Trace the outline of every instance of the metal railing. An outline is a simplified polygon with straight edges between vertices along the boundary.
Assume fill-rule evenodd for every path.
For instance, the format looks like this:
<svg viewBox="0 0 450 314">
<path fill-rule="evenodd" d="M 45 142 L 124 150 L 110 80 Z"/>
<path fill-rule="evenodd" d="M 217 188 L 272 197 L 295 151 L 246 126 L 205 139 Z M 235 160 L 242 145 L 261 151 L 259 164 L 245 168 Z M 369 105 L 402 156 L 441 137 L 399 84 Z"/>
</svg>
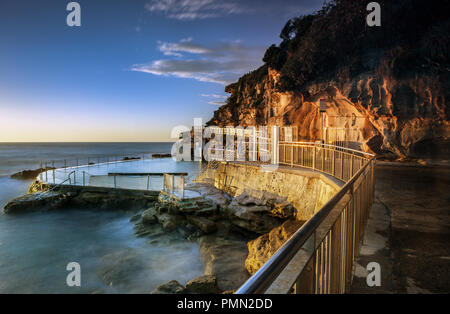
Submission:
<svg viewBox="0 0 450 314">
<path fill-rule="evenodd" d="M 114 174 L 106 173 L 105 175 L 91 174 L 88 169 L 96 169 L 101 166 L 106 165 L 112 165 L 121 163 L 142 161 L 154 159 L 152 155 L 167 155 L 159 153 L 147 152 L 145 153 L 127 153 L 117 154 L 110 156 L 102 156 L 96 157 L 88 156 L 70 159 L 65 159 L 43 162 L 41 162 L 41 169 L 47 169 L 38 175 L 40 181 L 58 186 L 62 185 L 79 186 L 88 186 L 91 177 L 106 177 L 106 187 L 119 188 L 119 183 L 117 178 L 121 174 Z M 162 177 L 162 174 L 137 174 L 132 176 L 135 180 L 134 185 L 138 184 L 142 186 L 141 190 L 150 190 L 150 182 L 152 177 Z M 128 181 L 132 179 L 126 178 Z M 110 181 L 108 177 L 112 179 Z"/>
<path fill-rule="evenodd" d="M 281 294 L 290 293 L 344 293 L 348 291 L 351 283 L 352 264 L 359 251 L 359 245 L 363 235 L 365 226 L 374 197 L 374 173 L 375 159 L 373 155 L 358 151 L 330 145 L 296 142 L 281 142 L 279 146 L 280 164 L 304 167 L 325 173 L 345 182 L 345 186 L 317 212 L 235 293 L 240 294 L 271 293 Z"/>
</svg>

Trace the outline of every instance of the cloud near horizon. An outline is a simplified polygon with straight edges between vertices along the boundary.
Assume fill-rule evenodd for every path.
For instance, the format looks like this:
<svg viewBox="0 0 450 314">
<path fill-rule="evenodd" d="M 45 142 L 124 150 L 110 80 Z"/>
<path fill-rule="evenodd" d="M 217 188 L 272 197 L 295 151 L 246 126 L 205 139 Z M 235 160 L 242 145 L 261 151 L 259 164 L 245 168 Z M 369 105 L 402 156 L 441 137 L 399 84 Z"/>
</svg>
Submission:
<svg viewBox="0 0 450 314">
<path fill-rule="evenodd" d="M 239 14 L 243 13 L 247 10 L 242 7 L 241 2 L 233 0 L 158 0 L 152 0 L 145 4 L 145 9 L 150 12 L 155 13 L 162 13 L 171 19 L 186 20 L 204 19 L 211 18 L 215 18 L 226 15 Z"/>
<path fill-rule="evenodd" d="M 266 48 L 264 47 L 248 46 L 239 41 L 217 43 L 210 46 L 195 43 L 192 38 L 183 39 L 176 43 L 158 41 L 158 49 L 166 56 L 175 57 L 172 59 L 166 59 L 156 60 L 149 63 L 133 65 L 131 69 L 133 71 L 148 73 L 155 75 L 194 79 L 198 81 L 216 83 L 224 85 L 229 84 L 235 81 L 244 74 L 256 69 L 262 65 L 262 58 Z"/>
</svg>

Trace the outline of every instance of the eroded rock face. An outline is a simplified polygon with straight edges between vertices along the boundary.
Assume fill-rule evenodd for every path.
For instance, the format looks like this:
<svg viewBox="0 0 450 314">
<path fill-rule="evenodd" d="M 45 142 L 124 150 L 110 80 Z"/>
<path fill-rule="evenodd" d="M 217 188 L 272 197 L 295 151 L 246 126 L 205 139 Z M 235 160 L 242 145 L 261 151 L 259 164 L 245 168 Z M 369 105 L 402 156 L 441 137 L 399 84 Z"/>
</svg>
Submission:
<svg viewBox="0 0 450 314">
<path fill-rule="evenodd" d="M 249 274 L 253 275 L 284 243 L 302 226 L 304 222 L 296 220 L 288 220 L 278 227 L 248 243 L 248 255 L 245 261 L 245 266 Z"/>
<path fill-rule="evenodd" d="M 227 87 L 227 92 L 231 93 L 229 104 L 223 106 L 217 110 L 208 125 L 226 126 L 231 125 L 250 126 L 261 125 L 294 126 L 298 127 L 298 139 L 321 140 L 321 117 L 318 110 L 320 99 L 327 99 L 327 110 L 324 116 L 324 126 L 331 129 L 350 128 L 346 137 L 349 141 L 362 143 L 361 149 L 384 156 L 413 157 L 434 149 L 448 147 L 450 132 L 450 118 L 446 87 L 436 78 L 424 75 L 414 78 L 394 79 L 384 63 L 380 62 L 379 68 L 373 73 L 367 73 L 348 79 L 345 83 L 327 82 L 311 82 L 306 91 L 284 90 L 280 87 L 280 73 L 269 68 L 266 75 L 258 81 L 239 85 L 234 84 Z M 330 129 L 330 141 L 337 137 L 343 138 L 343 134 L 333 135 Z"/>
</svg>

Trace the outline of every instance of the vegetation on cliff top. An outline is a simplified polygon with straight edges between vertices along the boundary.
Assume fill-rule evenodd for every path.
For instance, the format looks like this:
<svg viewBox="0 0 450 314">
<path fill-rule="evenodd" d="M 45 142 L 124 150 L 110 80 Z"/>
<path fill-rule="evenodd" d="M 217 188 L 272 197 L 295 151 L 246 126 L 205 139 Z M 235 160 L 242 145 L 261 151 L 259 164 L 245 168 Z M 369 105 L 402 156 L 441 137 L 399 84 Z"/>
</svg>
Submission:
<svg viewBox="0 0 450 314">
<path fill-rule="evenodd" d="M 380 0 L 381 10 L 382 27 L 368 27 L 366 23 L 366 6 L 369 1 L 335 0 L 325 3 L 322 9 L 311 15 L 301 16 L 288 21 L 280 34 L 282 41 L 279 46 L 273 45 L 268 48 L 263 59 L 265 66 L 240 78 L 238 82 L 228 86 L 226 90 L 233 90 L 237 87 L 248 84 L 253 85 L 261 80 L 267 72 L 268 66 L 281 72 L 280 89 L 304 91 L 310 82 L 332 80 L 338 83 L 345 82 L 361 73 L 369 71 L 385 71 L 397 79 L 423 74 L 439 76 L 447 83 L 450 70 L 448 50 L 450 52 L 450 23 L 447 10 L 450 1 L 398 0 Z"/>
</svg>

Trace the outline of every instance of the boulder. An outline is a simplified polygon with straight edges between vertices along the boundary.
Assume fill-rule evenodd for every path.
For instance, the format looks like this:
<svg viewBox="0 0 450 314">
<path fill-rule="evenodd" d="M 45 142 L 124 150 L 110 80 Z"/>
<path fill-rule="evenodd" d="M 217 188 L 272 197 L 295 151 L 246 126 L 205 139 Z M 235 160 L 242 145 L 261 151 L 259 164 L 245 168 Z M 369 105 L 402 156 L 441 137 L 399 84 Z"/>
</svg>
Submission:
<svg viewBox="0 0 450 314">
<path fill-rule="evenodd" d="M 217 280 L 215 276 L 211 275 L 205 275 L 195 278 L 187 283 L 186 286 L 186 291 L 187 293 L 196 294 L 216 294 L 220 293 L 220 291 L 217 285 Z"/>
<path fill-rule="evenodd" d="M 146 224 L 154 224 L 158 222 L 156 209 L 154 208 L 149 208 L 142 213 L 141 218 L 143 223 Z"/>
<path fill-rule="evenodd" d="M 136 223 L 134 227 L 135 231 L 135 235 L 138 237 L 147 237 L 158 238 L 165 233 L 161 225 L 159 224 L 144 224 L 141 220 Z"/>
<path fill-rule="evenodd" d="M 235 197 L 233 201 L 238 204 L 246 206 L 251 205 L 265 205 L 266 203 L 264 199 L 262 198 L 258 198 L 250 194 L 247 190 L 244 190 L 244 192 L 240 194 L 241 195 Z"/>
<path fill-rule="evenodd" d="M 191 183 L 187 185 L 185 189 L 195 191 L 201 194 L 204 198 L 221 207 L 228 205 L 232 199 L 232 197 L 226 193 L 216 188 L 214 185 L 205 183 Z"/>
<path fill-rule="evenodd" d="M 227 206 L 226 212 L 229 217 L 230 221 L 235 225 L 239 227 L 254 233 L 263 234 L 268 232 L 281 224 L 281 220 L 278 218 L 271 215 L 271 208 L 267 206 L 261 205 L 257 205 L 247 206 L 241 205 L 234 199 L 228 207 Z"/>
<path fill-rule="evenodd" d="M 192 223 L 192 224 L 196 226 L 206 234 L 209 234 L 214 232 L 218 229 L 216 223 L 206 218 L 202 217 L 192 216 L 188 216 L 188 221 Z"/>
<path fill-rule="evenodd" d="M 249 277 L 247 270 L 245 268 L 245 260 L 248 254 L 247 245 L 246 240 L 232 239 L 228 237 L 222 237 L 215 235 L 206 235 L 198 238 L 200 257 L 205 267 L 204 275 L 214 275 L 216 278 L 218 287 L 221 291 L 234 290 L 238 289 Z"/>
<path fill-rule="evenodd" d="M 285 219 L 293 219 L 296 217 L 297 211 L 293 205 L 289 202 L 285 201 L 280 203 L 275 203 L 270 213 L 274 216 Z"/>
<path fill-rule="evenodd" d="M 167 213 L 163 213 L 157 216 L 158 222 L 162 225 L 164 230 L 167 231 L 172 231 L 185 224 L 185 220 L 184 217 L 177 215 L 172 215 Z"/>
<path fill-rule="evenodd" d="M 253 275 L 289 238 L 303 225 L 304 221 L 292 220 L 288 220 L 280 226 L 275 228 L 269 232 L 248 243 L 248 255 L 245 261 L 245 266 L 249 274 Z"/>
<path fill-rule="evenodd" d="M 178 281 L 174 280 L 173 280 L 159 286 L 154 290 L 150 293 L 153 294 L 182 294 L 186 293 L 185 291 L 185 287 L 182 286 Z"/>
</svg>

